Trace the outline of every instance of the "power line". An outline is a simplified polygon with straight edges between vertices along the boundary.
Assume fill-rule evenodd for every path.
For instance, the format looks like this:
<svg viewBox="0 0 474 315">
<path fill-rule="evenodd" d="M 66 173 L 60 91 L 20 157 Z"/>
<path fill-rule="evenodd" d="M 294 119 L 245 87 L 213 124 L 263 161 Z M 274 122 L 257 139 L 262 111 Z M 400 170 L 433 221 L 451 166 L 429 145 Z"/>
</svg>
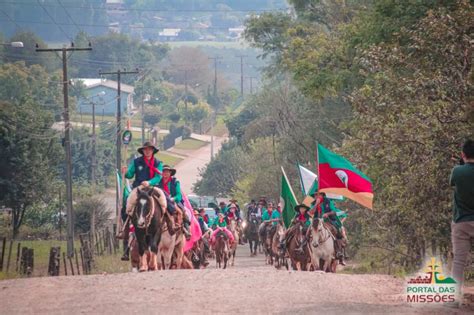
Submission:
<svg viewBox="0 0 474 315">
<path fill-rule="evenodd" d="M 46 9 L 40 2 L 40 0 L 37 0 L 38 5 L 41 7 L 50 18 L 53 22 L 61 31 L 65 36 L 71 40 L 71 42 L 73 41 L 72 39 L 62 28 L 54 19 Z"/>
<path fill-rule="evenodd" d="M 18 24 L 17 23 L 17 22 L 8 15 L 4 10 L 0 8 L 0 12 L 1 10 L 7 18 L 16 25 L 18 29 L 22 29 L 22 27 Z"/>
<path fill-rule="evenodd" d="M 72 17 L 64 6 L 61 2 L 60 0 L 57 0 L 60 5 L 63 9 L 68 17 L 73 23 L 79 32 L 79 34 L 82 30 L 79 27 L 75 22 Z"/>
</svg>

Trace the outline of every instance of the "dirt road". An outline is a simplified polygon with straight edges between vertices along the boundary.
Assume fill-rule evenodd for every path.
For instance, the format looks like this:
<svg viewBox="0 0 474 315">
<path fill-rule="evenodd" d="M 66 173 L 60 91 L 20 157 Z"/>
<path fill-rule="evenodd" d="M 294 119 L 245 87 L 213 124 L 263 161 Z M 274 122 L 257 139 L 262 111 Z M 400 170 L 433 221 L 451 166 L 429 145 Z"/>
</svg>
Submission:
<svg viewBox="0 0 474 315">
<path fill-rule="evenodd" d="M 249 257 L 247 247 L 240 247 L 235 266 L 224 270 L 216 270 L 213 262 L 207 270 L 178 270 L 141 273 L 130 273 L 122 274 L 9 280 L 0 282 L 0 314 L 123 314 L 130 313 L 153 314 L 225 313 L 266 314 L 271 313 L 312 314 L 316 313 L 327 314 L 414 314 L 452 314 L 455 310 L 444 307 L 412 307 L 403 302 L 404 281 L 389 276 L 379 275 L 353 275 L 279 271 L 272 267 L 264 265 L 262 257 Z"/>
<path fill-rule="evenodd" d="M 191 156 L 187 157 L 175 166 L 177 170 L 178 174 L 177 175 L 180 181 L 181 187 L 184 191 L 188 194 L 192 193 L 192 187 L 195 182 L 200 178 L 199 173 L 199 169 L 203 168 L 211 159 L 211 144 L 208 144 L 203 147 L 193 152 Z M 225 137 L 214 137 L 214 155 L 220 150 L 222 144 L 227 138 Z"/>
</svg>

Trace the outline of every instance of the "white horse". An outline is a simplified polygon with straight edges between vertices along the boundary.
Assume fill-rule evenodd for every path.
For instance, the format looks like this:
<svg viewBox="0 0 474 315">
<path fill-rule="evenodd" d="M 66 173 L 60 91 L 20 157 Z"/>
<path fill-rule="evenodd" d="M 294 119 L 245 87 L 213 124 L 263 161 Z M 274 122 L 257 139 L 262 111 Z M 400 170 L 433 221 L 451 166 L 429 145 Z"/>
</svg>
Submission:
<svg viewBox="0 0 474 315">
<path fill-rule="evenodd" d="M 335 258 L 335 252 L 334 237 L 327 227 L 325 227 L 323 223 L 323 219 L 319 218 L 315 227 L 314 222 L 311 228 L 312 238 L 312 242 L 311 244 L 313 248 L 312 252 L 313 256 L 313 262 L 315 265 L 315 270 L 322 270 L 328 272 L 335 272 L 337 264 L 337 260 Z"/>
</svg>

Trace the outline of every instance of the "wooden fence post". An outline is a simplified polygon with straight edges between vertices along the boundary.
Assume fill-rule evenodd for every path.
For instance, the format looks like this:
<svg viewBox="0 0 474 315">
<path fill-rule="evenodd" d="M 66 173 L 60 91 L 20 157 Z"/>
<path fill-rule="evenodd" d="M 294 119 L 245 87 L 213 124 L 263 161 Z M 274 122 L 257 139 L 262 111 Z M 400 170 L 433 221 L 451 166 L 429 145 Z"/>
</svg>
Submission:
<svg viewBox="0 0 474 315">
<path fill-rule="evenodd" d="M 68 274 L 67 271 L 67 267 L 66 256 L 64 252 L 63 253 L 63 261 L 65 276 L 69 275 Z"/>
<path fill-rule="evenodd" d="M 75 249 L 75 258 L 77 270 L 77 274 L 80 275 L 80 271 L 78 259 L 77 249 Z"/>
<path fill-rule="evenodd" d="M 20 252 L 21 245 L 20 241 L 17 245 L 17 249 L 16 264 L 16 271 L 18 274 L 19 270 L 20 264 L 19 266 Z"/>
<path fill-rule="evenodd" d="M 48 274 L 51 276 L 59 276 L 60 274 L 60 247 L 51 247 L 50 249 L 50 253 L 48 269 Z"/>
<path fill-rule="evenodd" d="M 14 243 L 13 240 L 10 240 L 9 252 L 8 253 L 7 264 L 6 271 L 8 274 L 9 270 L 11 257 L 13 244 Z"/>
<path fill-rule="evenodd" d="M 0 255 L 0 271 L 3 271 L 3 265 L 5 253 L 6 241 L 6 237 L 3 237 L 2 245 L 2 249 Z"/>
<path fill-rule="evenodd" d="M 74 270 L 73 261 L 72 263 L 72 259 L 69 255 L 68 258 L 71 270 L 71 275 L 73 276 L 75 275 Z"/>
</svg>

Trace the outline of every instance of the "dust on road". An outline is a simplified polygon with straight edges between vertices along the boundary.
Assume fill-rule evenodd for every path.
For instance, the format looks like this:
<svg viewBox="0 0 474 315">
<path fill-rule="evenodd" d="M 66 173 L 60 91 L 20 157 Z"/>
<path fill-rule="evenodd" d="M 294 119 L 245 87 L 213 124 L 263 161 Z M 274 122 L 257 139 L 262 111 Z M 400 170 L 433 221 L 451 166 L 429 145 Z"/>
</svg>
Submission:
<svg viewBox="0 0 474 315">
<path fill-rule="evenodd" d="M 264 265 L 263 255 L 256 257 L 249 257 L 248 247 L 240 246 L 235 266 L 224 270 L 215 268 L 214 261 L 206 270 L 178 270 L 120 274 L 9 280 L 0 282 L 0 314 L 122 314 L 129 313 L 152 314 L 210 314 L 215 313 L 224 314 L 266 314 L 271 313 L 312 314 L 316 313 L 333 314 L 377 313 L 392 314 L 447 314 L 455 311 L 444 307 L 415 307 L 407 305 L 404 301 L 404 281 L 390 276 L 382 275 L 361 275 L 329 274 L 318 272 L 291 272 Z"/>
</svg>

